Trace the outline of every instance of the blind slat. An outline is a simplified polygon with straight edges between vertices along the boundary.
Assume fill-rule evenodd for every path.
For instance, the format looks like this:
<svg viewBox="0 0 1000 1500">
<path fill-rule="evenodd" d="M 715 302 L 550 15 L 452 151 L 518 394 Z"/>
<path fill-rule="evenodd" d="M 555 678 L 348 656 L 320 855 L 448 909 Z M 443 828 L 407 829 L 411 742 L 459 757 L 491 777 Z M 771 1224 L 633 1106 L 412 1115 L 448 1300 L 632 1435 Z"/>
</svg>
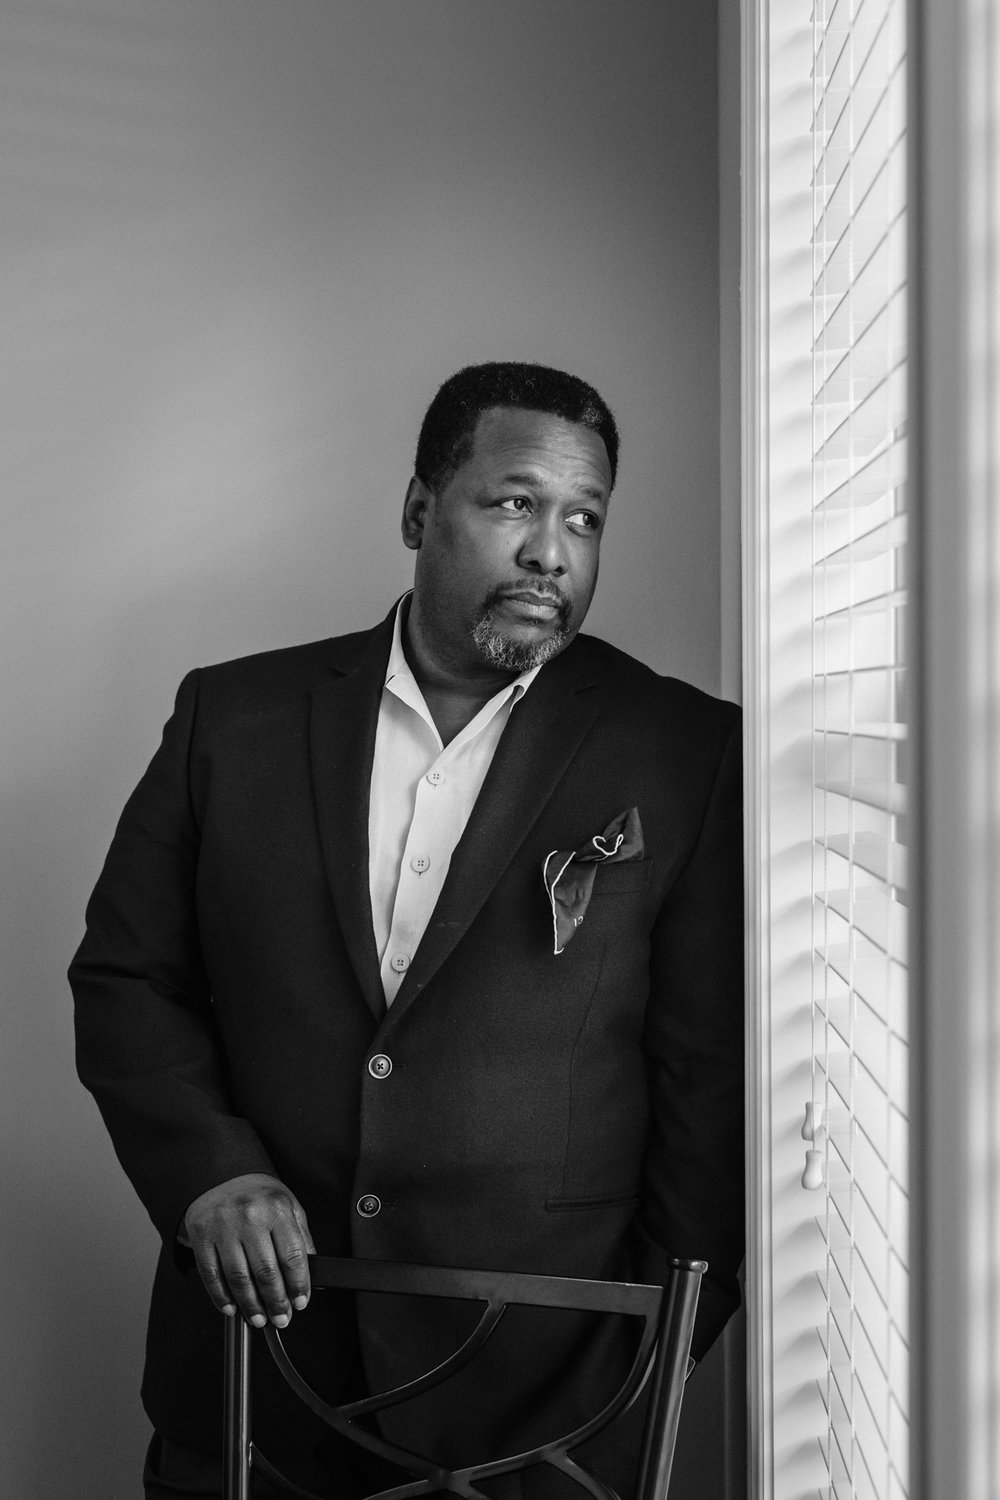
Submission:
<svg viewBox="0 0 1000 1500">
<path fill-rule="evenodd" d="M 822 263 L 814 305 L 814 348 L 828 353 L 831 348 L 840 350 L 855 346 L 877 317 L 905 287 L 905 271 L 902 261 L 905 245 L 905 220 L 900 216 L 887 224 L 886 219 L 873 212 L 870 222 L 853 220 L 843 231 L 843 252 L 839 244 Z M 825 394 L 825 400 L 836 399 L 832 389 Z M 870 228 L 870 235 L 861 235 L 865 227 Z"/>
<path fill-rule="evenodd" d="M 905 514 L 899 514 L 835 547 L 833 551 L 818 556 L 815 563 L 827 566 L 848 567 L 855 563 L 893 554 L 907 545 L 907 519 Z"/>
<path fill-rule="evenodd" d="M 891 884 L 894 889 L 906 890 L 907 851 L 904 846 L 887 842 L 874 834 L 860 832 L 853 834 L 830 834 L 826 836 L 823 846 L 855 865 Z"/>
<path fill-rule="evenodd" d="M 905 962 L 907 949 L 907 914 L 905 905 L 893 899 L 888 888 L 872 886 L 859 890 L 850 888 L 827 890 L 818 897 L 819 902 L 840 916 L 891 956 Z"/>
<path fill-rule="evenodd" d="M 871 740 L 882 742 L 904 743 L 908 737 L 908 726 L 902 722 L 867 722 L 863 721 L 851 726 L 830 723 L 817 725 L 815 731 L 817 735 L 822 735 L 844 737 L 855 740 Z"/>
<path fill-rule="evenodd" d="M 899 815 L 906 812 L 906 789 L 903 784 L 864 780 L 821 780 L 816 783 L 819 790 L 849 801 L 857 801 L 873 808 Z"/>
<path fill-rule="evenodd" d="M 900 430 L 887 435 L 879 451 L 859 464 L 845 477 L 841 478 L 830 488 L 823 491 L 814 506 L 815 510 L 848 508 L 869 505 L 899 488 L 905 476 L 906 466 L 906 431 Z"/>
<path fill-rule="evenodd" d="M 842 943 L 819 944 L 815 950 L 822 965 L 827 966 L 878 1014 L 889 1021 L 895 1034 L 906 1037 L 906 971 L 904 966 L 897 963 L 860 937 L 853 945 Z"/>
<path fill-rule="evenodd" d="M 863 614 L 881 614 L 903 607 L 908 599 L 905 589 L 894 589 L 890 591 L 867 596 L 849 603 L 836 609 L 819 613 L 814 617 L 817 621 L 847 618 Z"/>
<path fill-rule="evenodd" d="M 853 403 L 837 403 L 833 412 L 834 422 L 815 449 L 814 460 L 817 464 L 842 462 L 856 456 L 866 456 L 885 441 L 885 434 L 898 428 L 905 419 L 906 366 L 902 360 L 864 390 Z"/>
</svg>

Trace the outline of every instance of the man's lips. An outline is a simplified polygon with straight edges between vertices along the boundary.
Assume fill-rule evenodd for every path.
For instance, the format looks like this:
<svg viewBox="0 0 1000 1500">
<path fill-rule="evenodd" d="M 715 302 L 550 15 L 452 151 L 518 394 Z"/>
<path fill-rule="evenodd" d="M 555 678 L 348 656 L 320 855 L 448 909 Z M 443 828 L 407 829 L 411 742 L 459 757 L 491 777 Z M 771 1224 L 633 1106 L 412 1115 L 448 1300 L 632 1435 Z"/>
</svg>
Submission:
<svg viewBox="0 0 1000 1500">
<path fill-rule="evenodd" d="M 505 591 L 501 594 L 502 598 L 528 602 L 540 602 L 552 604 L 558 607 L 562 600 L 562 596 L 552 593 L 544 593 L 540 591 L 526 589 Z"/>
<path fill-rule="evenodd" d="M 531 590 L 504 592 L 500 597 L 501 602 L 515 606 L 515 612 L 521 614 L 530 619 L 549 620 L 559 613 L 563 603 L 561 596 L 541 593 Z"/>
</svg>

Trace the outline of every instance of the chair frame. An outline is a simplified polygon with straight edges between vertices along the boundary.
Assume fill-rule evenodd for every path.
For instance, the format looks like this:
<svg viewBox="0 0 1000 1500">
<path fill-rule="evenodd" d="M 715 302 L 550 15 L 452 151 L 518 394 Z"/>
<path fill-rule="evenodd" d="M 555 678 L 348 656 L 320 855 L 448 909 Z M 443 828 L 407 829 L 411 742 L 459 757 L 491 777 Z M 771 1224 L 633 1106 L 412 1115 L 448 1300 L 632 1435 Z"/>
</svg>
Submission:
<svg viewBox="0 0 1000 1500">
<path fill-rule="evenodd" d="M 447 1490 L 468 1500 L 490 1500 L 475 1481 L 545 1463 L 576 1481 L 592 1500 L 618 1500 L 616 1493 L 579 1465 L 567 1451 L 593 1436 L 635 1401 L 648 1381 L 650 1387 L 636 1500 L 666 1500 L 702 1274 L 708 1268 L 704 1261 L 670 1260 L 668 1280 L 663 1286 L 411 1265 L 390 1262 L 310 1256 L 311 1283 L 315 1292 L 330 1289 L 465 1299 L 486 1304 L 479 1321 L 464 1343 L 445 1361 L 402 1387 L 337 1406 L 325 1402 L 304 1380 L 290 1360 L 277 1329 L 269 1325 L 262 1335 L 280 1371 L 303 1403 L 337 1433 L 414 1475 L 413 1479 L 378 1492 L 368 1500 L 406 1500 Z M 416 1396 L 449 1378 L 484 1346 L 509 1304 L 617 1314 L 641 1320 L 642 1328 L 634 1360 L 621 1388 L 596 1416 L 567 1435 L 504 1458 L 451 1471 L 394 1445 L 362 1426 L 357 1421 Z M 251 1500 L 251 1470 L 260 1471 L 280 1487 L 307 1500 L 321 1499 L 282 1475 L 252 1442 L 250 1380 L 253 1330 L 240 1316 L 225 1319 L 223 1500 Z"/>
</svg>

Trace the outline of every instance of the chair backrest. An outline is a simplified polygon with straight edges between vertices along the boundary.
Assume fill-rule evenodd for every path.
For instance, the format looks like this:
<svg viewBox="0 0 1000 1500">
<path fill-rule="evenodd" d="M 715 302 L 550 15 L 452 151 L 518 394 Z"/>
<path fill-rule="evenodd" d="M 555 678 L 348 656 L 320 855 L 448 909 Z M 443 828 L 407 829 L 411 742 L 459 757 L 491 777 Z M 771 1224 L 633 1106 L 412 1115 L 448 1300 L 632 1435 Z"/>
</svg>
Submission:
<svg viewBox="0 0 1000 1500">
<path fill-rule="evenodd" d="M 464 1299 L 484 1303 L 482 1315 L 469 1337 L 449 1358 L 407 1385 L 337 1406 L 324 1401 L 293 1367 L 277 1330 L 269 1326 L 261 1334 L 281 1372 L 301 1400 L 334 1431 L 413 1476 L 398 1488 L 409 1497 L 446 1490 L 490 1500 L 475 1482 L 544 1463 L 575 1480 L 593 1500 L 617 1500 L 613 1492 L 571 1458 L 568 1451 L 593 1436 L 630 1405 L 648 1380 L 650 1384 L 636 1500 L 666 1500 L 701 1278 L 706 1262 L 671 1260 L 669 1280 L 663 1286 L 550 1277 L 523 1273 L 478 1271 L 329 1257 L 310 1257 L 311 1283 L 316 1292 L 327 1289 Z M 526 1451 L 453 1471 L 444 1469 L 383 1440 L 360 1421 L 440 1384 L 469 1362 L 488 1340 L 508 1304 L 618 1314 L 641 1321 L 641 1330 L 633 1363 L 619 1391 L 593 1418 L 573 1431 Z M 252 1330 L 240 1317 L 225 1319 L 224 1500 L 250 1500 L 250 1471 L 256 1469 L 294 1494 L 309 1495 L 274 1468 L 252 1441 L 250 1390 Z M 380 1490 L 381 1500 L 390 1500 L 396 1490 Z"/>
</svg>

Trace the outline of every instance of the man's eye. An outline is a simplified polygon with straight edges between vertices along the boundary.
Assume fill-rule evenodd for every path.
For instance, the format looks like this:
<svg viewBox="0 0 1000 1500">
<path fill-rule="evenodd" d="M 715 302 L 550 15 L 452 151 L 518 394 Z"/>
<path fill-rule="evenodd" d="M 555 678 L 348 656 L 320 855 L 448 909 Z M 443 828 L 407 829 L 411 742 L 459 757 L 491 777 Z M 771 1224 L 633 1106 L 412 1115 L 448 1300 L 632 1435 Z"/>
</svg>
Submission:
<svg viewBox="0 0 1000 1500">
<path fill-rule="evenodd" d="M 571 514 L 567 519 L 569 524 L 594 531 L 599 530 L 601 523 L 600 517 L 593 513 L 585 511 L 579 511 Z"/>
<path fill-rule="evenodd" d="M 521 512 L 530 508 L 530 502 L 527 497 L 519 496 L 505 499 L 499 503 L 501 508 Z"/>
</svg>

